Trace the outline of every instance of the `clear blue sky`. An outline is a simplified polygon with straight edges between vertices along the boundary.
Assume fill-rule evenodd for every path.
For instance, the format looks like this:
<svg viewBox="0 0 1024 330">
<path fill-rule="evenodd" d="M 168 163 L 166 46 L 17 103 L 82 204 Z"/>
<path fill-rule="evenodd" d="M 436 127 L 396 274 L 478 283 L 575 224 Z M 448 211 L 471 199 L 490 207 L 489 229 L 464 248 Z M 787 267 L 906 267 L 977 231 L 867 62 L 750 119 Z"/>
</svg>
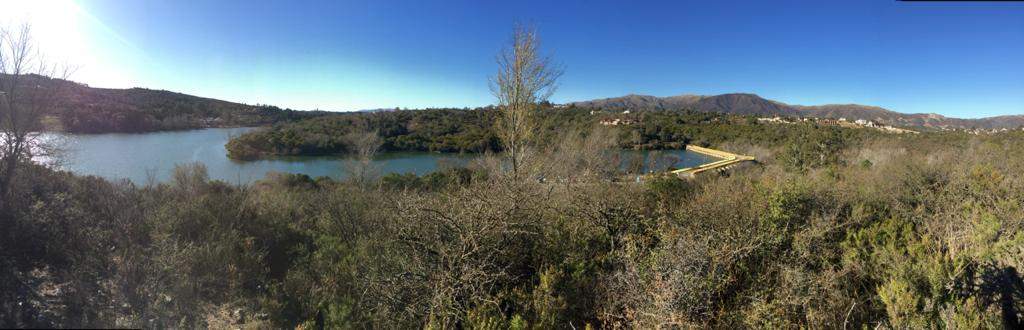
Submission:
<svg viewBox="0 0 1024 330">
<path fill-rule="evenodd" d="M 545 49 L 567 68 L 554 102 L 618 96 L 630 93 L 659 95 L 749 92 L 792 104 L 856 103 L 880 106 L 902 112 L 932 112 L 961 118 L 1024 113 L 1024 3 L 923 3 L 886 0 L 832 1 L 515 1 L 207 1 L 52 0 L 75 7 L 73 16 L 85 17 L 75 29 L 88 56 L 78 79 L 95 86 L 158 88 L 223 99 L 304 109 L 349 110 L 384 107 L 475 106 L 493 103 L 486 79 L 496 68 L 493 55 L 506 43 L 514 22 L 532 23 L 539 29 Z"/>
</svg>

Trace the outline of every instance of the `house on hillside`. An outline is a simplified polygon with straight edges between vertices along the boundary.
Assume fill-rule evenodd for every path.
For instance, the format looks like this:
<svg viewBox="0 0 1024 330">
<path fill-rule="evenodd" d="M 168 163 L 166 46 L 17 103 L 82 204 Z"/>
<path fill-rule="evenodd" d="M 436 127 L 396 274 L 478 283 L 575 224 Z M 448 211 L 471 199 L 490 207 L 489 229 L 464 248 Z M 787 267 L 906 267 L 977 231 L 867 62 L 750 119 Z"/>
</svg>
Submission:
<svg viewBox="0 0 1024 330">
<path fill-rule="evenodd" d="M 788 123 L 792 123 L 788 120 L 777 116 L 775 117 L 767 118 L 761 117 L 763 118 L 757 118 L 757 121 L 761 123 L 781 123 L 783 124 Z"/>
<path fill-rule="evenodd" d="M 823 118 L 825 119 L 820 119 L 818 120 L 818 124 L 825 126 L 838 126 L 840 125 L 840 121 L 835 119 L 827 118 Z"/>
<path fill-rule="evenodd" d="M 875 127 L 877 126 L 873 121 L 864 119 L 859 119 L 855 121 L 855 124 L 866 127 Z"/>
<path fill-rule="evenodd" d="M 600 121 L 600 125 L 611 126 L 626 125 L 630 125 L 636 123 L 636 121 L 631 119 L 615 118 L 608 118 Z"/>
</svg>

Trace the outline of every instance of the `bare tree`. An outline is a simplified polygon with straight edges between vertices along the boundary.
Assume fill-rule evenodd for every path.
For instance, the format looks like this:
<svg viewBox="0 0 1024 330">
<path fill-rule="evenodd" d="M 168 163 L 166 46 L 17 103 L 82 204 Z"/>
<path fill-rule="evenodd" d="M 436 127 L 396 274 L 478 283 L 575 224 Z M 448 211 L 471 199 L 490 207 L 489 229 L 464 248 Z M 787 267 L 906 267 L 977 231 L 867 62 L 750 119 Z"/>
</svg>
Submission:
<svg viewBox="0 0 1024 330">
<path fill-rule="evenodd" d="M 55 103 L 57 90 L 61 84 L 52 82 L 53 77 L 66 78 L 69 73 L 68 69 L 58 70 L 57 66 L 51 65 L 38 53 L 32 38 L 30 26 L 26 24 L 14 29 L 0 27 L 0 209 L 5 209 L 8 196 L 19 165 L 23 162 L 31 159 L 32 155 L 42 153 L 50 149 L 39 134 L 42 129 L 40 120 L 44 113 L 51 110 Z"/>
<path fill-rule="evenodd" d="M 366 186 L 375 181 L 378 175 L 377 169 L 372 162 L 373 158 L 379 150 L 383 142 L 381 138 L 377 132 L 371 130 L 366 126 L 357 131 L 350 133 L 345 136 L 351 150 L 355 155 L 354 159 L 346 160 L 343 165 L 345 171 L 348 175 L 350 180 L 362 186 Z"/>
<path fill-rule="evenodd" d="M 491 80 L 491 90 L 498 100 L 498 105 L 501 112 L 498 131 L 506 154 L 510 162 L 513 177 L 518 177 L 521 168 L 528 157 L 531 140 L 536 132 L 536 124 L 533 116 L 538 104 L 544 101 L 553 94 L 557 86 L 557 81 L 563 71 L 560 66 L 552 63 L 551 59 L 540 54 L 539 47 L 540 45 L 535 28 L 516 25 L 512 37 L 511 44 L 497 56 L 499 71 Z"/>
<path fill-rule="evenodd" d="M 588 131 L 576 129 L 570 129 L 557 135 L 535 160 L 542 172 L 545 178 L 567 183 L 609 179 L 613 178 L 618 169 L 619 164 L 613 156 L 618 153 L 616 132 L 612 129 L 601 125 L 596 125 Z"/>
</svg>

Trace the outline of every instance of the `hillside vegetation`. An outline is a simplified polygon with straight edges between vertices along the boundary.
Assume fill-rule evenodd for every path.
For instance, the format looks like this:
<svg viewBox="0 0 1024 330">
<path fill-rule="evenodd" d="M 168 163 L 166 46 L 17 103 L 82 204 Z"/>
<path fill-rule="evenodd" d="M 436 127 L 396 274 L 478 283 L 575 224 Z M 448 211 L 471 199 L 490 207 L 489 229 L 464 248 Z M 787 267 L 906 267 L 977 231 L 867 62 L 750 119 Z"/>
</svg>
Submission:
<svg viewBox="0 0 1024 330">
<path fill-rule="evenodd" d="M 252 132 L 232 138 L 226 146 L 229 157 L 237 159 L 249 159 L 269 156 L 292 155 L 319 155 L 346 154 L 354 152 L 353 140 L 356 134 L 365 131 L 373 131 L 382 138 L 382 151 L 486 152 L 498 149 L 499 141 L 492 128 L 496 117 L 493 111 L 448 109 L 428 109 L 430 110 L 348 113 L 276 125 L 271 128 Z"/>
<path fill-rule="evenodd" d="M 564 69 L 541 52 L 536 29 L 518 24 L 497 59 L 498 71 L 489 81 L 497 107 L 471 110 L 444 109 L 346 114 L 293 121 L 295 113 L 157 91 L 93 89 L 63 81 L 41 80 L 27 88 L 54 88 L 52 93 L 22 93 L 7 82 L 0 123 L 0 249 L 0 328 L 451 329 L 739 328 L 984 329 L 1024 328 L 1024 156 L 1024 131 L 975 136 L 960 132 L 900 134 L 814 123 L 760 124 L 757 116 L 800 109 L 747 94 L 707 97 L 684 96 L 655 102 L 677 102 L 684 107 L 621 110 L 611 107 L 556 106 L 546 103 Z M 50 94 L 64 106 L 47 114 L 73 131 L 135 131 L 278 122 L 272 127 L 234 138 L 226 145 L 233 158 L 318 154 L 351 154 L 342 167 L 345 180 L 276 173 L 248 186 L 211 180 L 202 164 L 178 164 L 169 181 L 144 185 L 71 174 L 35 163 L 38 154 L 60 156 L 58 142 L 36 139 L 41 111 L 50 111 Z M 685 180 L 666 174 L 624 178 L 620 148 L 677 148 L 693 143 L 756 157 L 755 164 Z M 376 151 L 483 152 L 466 166 L 439 165 L 436 173 L 379 175 L 371 160 Z M 625 106 L 651 100 L 640 96 Z"/>
<path fill-rule="evenodd" d="M 219 127 L 261 126 L 337 114 L 323 111 L 300 111 L 265 105 L 248 105 L 168 91 L 141 88 L 121 89 L 96 88 L 70 81 L 29 75 L 24 77 L 24 86 L 51 89 L 56 106 L 49 112 L 48 129 L 78 133 L 129 133 Z M 686 95 L 663 97 L 634 95 L 569 103 L 571 108 L 605 111 L 681 111 L 686 110 L 745 116 L 797 116 L 819 118 L 865 119 L 888 125 L 937 128 L 984 129 L 1018 128 L 1024 125 L 1024 116 L 1004 116 L 975 119 L 952 118 L 934 114 L 905 114 L 878 107 L 850 104 L 836 104 L 812 106 L 791 105 L 746 93 L 735 93 L 710 96 Z M 270 136 L 265 136 L 262 141 L 253 141 L 274 150 L 250 150 L 253 154 L 343 153 L 343 147 L 336 147 L 343 141 L 319 141 L 323 146 L 295 145 L 277 146 Z M 465 151 L 487 149 L 482 146 L 452 146 L 441 142 L 435 146 L 397 147 L 403 150 L 458 150 Z M 344 126 L 345 118 L 309 126 Z M 435 132 L 431 127 L 426 134 L 459 135 L 463 132 Z M 361 114 L 387 114 L 395 111 L 375 111 Z M 404 118 L 387 119 L 405 124 L 410 119 Z M 478 127 L 492 125 L 492 121 L 473 124 Z M 404 132 L 392 132 L 404 136 Z"/>
<path fill-rule="evenodd" d="M 167 91 L 140 88 L 124 89 L 95 88 L 69 81 L 35 76 L 22 76 L 20 85 L 24 88 L 41 88 L 48 89 L 53 98 L 53 108 L 48 110 L 46 123 L 49 129 L 74 133 L 131 133 L 216 127 L 258 126 L 322 115 L 323 112 L 296 111 L 261 105 L 256 106 L 236 103 Z"/>
<path fill-rule="evenodd" d="M 701 95 L 683 95 L 664 97 L 631 94 L 626 96 L 575 102 L 569 104 L 580 108 L 620 110 L 666 110 L 689 109 L 698 111 L 745 115 L 805 117 L 816 118 L 845 118 L 851 121 L 860 119 L 873 121 L 881 124 L 898 126 L 959 129 L 1015 129 L 1024 126 L 1024 116 L 1014 115 L 972 119 L 953 118 L 931 113 L 902 113 L 879 107 L 854 104 L 832 104 L 811 106 L 793 105 L 763 98 L 755 94 L 743 93 L 726 94 L 705 96 Z"/>
<path fill-rule="evenodd" d="M 0 243 L 0 327 L 303 328 L 658 328 L 995 328 L 1021 326 L 1024 255 L 1024 157 L 1024 137 L 1019 132 L 980 136 L 950 133 L 856 135 L 837 128 L 808 126 L 794 130 L 779 130 L 771 140 L 747 139 L 743 134 L 693 138 L 715 140 L 714 147 L 759 157 L 759 166 L 691 181 L 654 177 L 641 184 L 610 182 L 616 173 L 607 156 L 618 147 L 596 131 L 581 135 L 570 131 L 551 137 L 534 159 L 538 170 L 568 179 L 554 183 L 509 179 L 491 158 L 423 177 L 395 175 L 372 181 L 337 181 L 294 175 L 273 175 L 252 186 L 236 186 L 208 179 L 201 165 L 181 165 L 170 182 L 144 187 L 30 166 L 18 178 L 10 209 L 0 210 L 4 227 Z M 765 129 L 740 123 L 734 131 Z M 454 116 L 474 116 L 473 112 L 439 112 Z"/>
<path fill-rule="evenodd" d="M 381 152 L 408 151 L 475 153 L 502 151 L 494 124 L 498 111 L 491 108 L 472 109 L 435 109 L 341 114 L 286 123 L 234 137 L 226 146 L 230 157 L 236 159 L 252 159 L 279 156 L 308 155 L 344 155 L 353 153 L 359 132 L 374 132 L 382 138 Z M 555 109 L 547 105 L 538 115 L 540 140 L 553 141 L 566 132 L 585 131 L 606 119 L 619 118 L 631 120 L 633 124 L 609 127 L 619 148 L 632 149 L 679 149 L 690 143 L 705 146 L 727 141 L 782 143 L 792 134 L 801 134 L 817 126 L 811 122 L 794 125 L 767 125 L 758 123 L 754 117 L 683 110 L 641 111 L 630 114 L 575 108 Z M 844 129 L 839 131 L 849 135 L 868 135 L 874 132 Z"/>
</svg>

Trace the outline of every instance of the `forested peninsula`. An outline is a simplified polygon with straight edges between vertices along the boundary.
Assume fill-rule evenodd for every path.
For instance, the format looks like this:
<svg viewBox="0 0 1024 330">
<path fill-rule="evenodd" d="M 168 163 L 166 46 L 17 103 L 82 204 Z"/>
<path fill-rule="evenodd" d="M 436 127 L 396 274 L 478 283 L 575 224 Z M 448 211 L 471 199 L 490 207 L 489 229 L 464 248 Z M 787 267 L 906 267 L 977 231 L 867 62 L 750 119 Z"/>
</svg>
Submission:
<svg viewBox="0 0 1024 330">
<path fill-rule="evenodd" d="M 226 146 L 230 158 L 245 160 L 281 156 L 346 155 L 355 153 L 360 134 L 368 131 L 381 137 L 380 152 L 416 151 L 427 152 L 479 153 L 501 151 L 501 144 L 494 128 L 498 113 L 494 108 L 476 108 L 472 109 L 431 109 L 344 113 L 282 123 L 233 137 Z M 695 111 L 686 109 L 628 112 L 567 107 L 563 108 L 545 104 L 536 112 L 539 140 L 551 141 L 564 132 L 588 132 L 595 126 L 611 131 L 618 148 L 652 150 L 681 148 L 688 144 L 705 146 L 727 141 L 753 141 L 773 143 L 785 143 L 794 135 L 811 134 L 819 124 L 812 122 L 793 125 L 776 125 L 759 123 L 754 116 Z M 836 128 L 841 134 L 855 135 L 878 134 L 872 131 Z"/>
</svg>

